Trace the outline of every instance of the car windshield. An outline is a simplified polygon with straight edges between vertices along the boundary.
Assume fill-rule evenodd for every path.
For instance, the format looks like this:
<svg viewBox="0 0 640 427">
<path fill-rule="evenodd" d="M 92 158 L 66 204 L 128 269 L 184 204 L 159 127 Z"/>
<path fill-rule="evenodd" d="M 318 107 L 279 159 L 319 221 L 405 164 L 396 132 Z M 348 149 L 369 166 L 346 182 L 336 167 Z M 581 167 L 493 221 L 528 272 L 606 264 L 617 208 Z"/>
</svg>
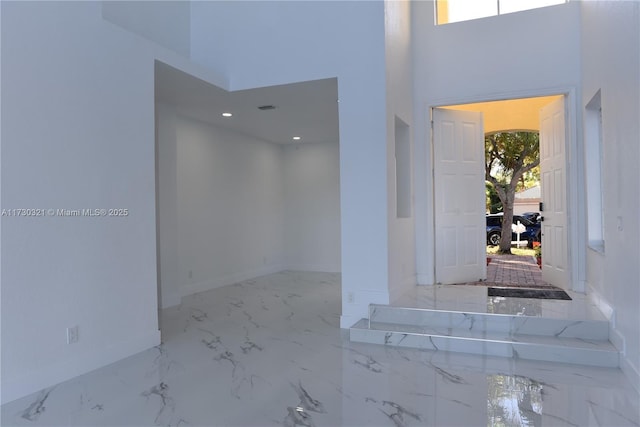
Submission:
<svg viewBox="0 0 640 427">
<path fill-rule="evenodd" d="M 499 226 L 502 222 L 502 214 L 496 214 L 494 215 L 487 215 L 486 220 L 487 218 L 487 225 L 495 225 Z M 513 215 L 513 224 L 517 224 L 519 220 L 523 225 L 528 226 L 526 227 L 535 225 L 535 222 L 524 217 L 519 215 Z"/>
<path fill-rule="evenodd" d="M 533 225 L 533 222 L 528 219 L 524 217 L 516 216 L 514 216 L 513 222 L 516 223 L 519 221 L 524 225 L 526 226 L 530 226 Z"/>
</svg>

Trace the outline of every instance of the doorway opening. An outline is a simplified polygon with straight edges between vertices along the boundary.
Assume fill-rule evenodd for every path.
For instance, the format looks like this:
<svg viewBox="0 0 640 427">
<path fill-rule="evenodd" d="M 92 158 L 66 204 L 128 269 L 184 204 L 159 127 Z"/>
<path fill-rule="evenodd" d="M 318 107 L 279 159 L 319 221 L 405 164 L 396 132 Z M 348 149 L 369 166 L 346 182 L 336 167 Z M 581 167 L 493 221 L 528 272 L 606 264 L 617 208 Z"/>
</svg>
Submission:
<svg viewBox="0 0 640 427">
<path fill-rule="evenodd" d="M 287 270 L 302 272 L 336 273 L 340 271 L 340 216 L 338 98 L 337 78 L 332 78 L 235 91 L 230 91 L 156 60 L 155 74 L 156 128 L 156 196 L 158 311 L 160 320 L 165 309 L 178 306 L 183 297 Z"/>
<path fill-rule="evenodd" d="M 435 282 L 444 284 L 486 280 L 486 232 L 484 180 L 485 175 L 484 136 L 498 132 L 532 131 L 540 133 L 540 153 L 541 172 L 540 177 L 541 199 L 538 205 L 539 209 L 543 259 L 542 272 L 545 282 L 566 289 L 570 288 L 571 258 L 567 220 L 567 208 L 570 198 L 567 185 L 567 143 L 572 141 L 567 130 L 567 94 L 554 95 L 462 104 L 444 105 L 433 109 L 433 132 L 434 204 Z"/>
</svg>

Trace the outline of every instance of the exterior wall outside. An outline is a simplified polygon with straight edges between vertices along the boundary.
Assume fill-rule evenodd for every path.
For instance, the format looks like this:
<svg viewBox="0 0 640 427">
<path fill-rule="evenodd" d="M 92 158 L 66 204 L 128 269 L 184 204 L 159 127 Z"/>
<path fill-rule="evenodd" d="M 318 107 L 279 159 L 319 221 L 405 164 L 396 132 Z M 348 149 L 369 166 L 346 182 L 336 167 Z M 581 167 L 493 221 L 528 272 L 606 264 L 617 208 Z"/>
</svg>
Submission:
<svg viewBox="0 0 640 427">
<path fill-rule="evenodd" d="M 640 158 L 640 80 L 640 3 L 631 1 L 581 1 L 582 19 L 583 94 L 581 108 L 585 107 L 597 91 L 601 90 L 602 124 L 602 185 L 604 232 L 604 251 L 587 249 L 587 282 L 589 295 L 612 317 L 611 339 L 623 352 L 622 369 L 640 390 L 640 336 L 637 329 L 640 324 L 640 285 L 638 281 L 640 274 L 640 250 L 637 244 L 640 236 L 640 195 L 637 169 Z"/>
<path fill-rule="evenodd" d="M 518 215 L 527 212 L 537 212 L 539 209 L 539 205 L 540 199 L 529 200 L 531 199 L 523 199 L 525 200 L 518 201 L 518 200 L 514 202 L 514 214 Z"/>
<path fill-rule="evenodd" d="M 526 190 L 516 193 L 514 203 L 514 214 L 521 214 L 527 212 L 539 212 L 539 204 L 541 200 L 539 196 L 540 194 L 540 186 L 538 185 L 530 188 Z"/>
</svg>

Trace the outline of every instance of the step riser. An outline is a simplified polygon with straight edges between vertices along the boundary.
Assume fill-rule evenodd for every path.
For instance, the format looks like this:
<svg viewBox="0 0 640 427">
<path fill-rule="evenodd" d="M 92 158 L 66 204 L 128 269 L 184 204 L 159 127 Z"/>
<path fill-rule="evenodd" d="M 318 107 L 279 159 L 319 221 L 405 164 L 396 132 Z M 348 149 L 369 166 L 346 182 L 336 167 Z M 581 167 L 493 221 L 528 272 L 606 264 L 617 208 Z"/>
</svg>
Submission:
<svg viewBox="0 0 640 427">
<path fill-rule="evenodd" d="M 494 332 L 512 335 L 534 335 L 607 341 L 609 337 L 609 328 L 607 322 L 595 320 L 587 320 L 581 321 L 525 316 L 498 315 L 483 313 L 468 313 L 436 310 L 403 308 L 373 305 L 370 309 L 369 319 L 373 322 L 389 323 L 418 326 L 425 326 L 435 329 L 458 329 L 482 332 Z"/>
<path fill-rule="evenodd" d="M 401 347 L 413 348 L 464 353 L 490 356 L 509 357 L 530 360 L 567 363 L 605 367 L 619 367 L 619 354 L 614 351 L 578 348 L 570 348 L 559 346 L 511 342 L 504 342 L 487 340 L 408 333 L 360 328 L 351 328 L 350 333 L 350 341 Z"/>
</svg>

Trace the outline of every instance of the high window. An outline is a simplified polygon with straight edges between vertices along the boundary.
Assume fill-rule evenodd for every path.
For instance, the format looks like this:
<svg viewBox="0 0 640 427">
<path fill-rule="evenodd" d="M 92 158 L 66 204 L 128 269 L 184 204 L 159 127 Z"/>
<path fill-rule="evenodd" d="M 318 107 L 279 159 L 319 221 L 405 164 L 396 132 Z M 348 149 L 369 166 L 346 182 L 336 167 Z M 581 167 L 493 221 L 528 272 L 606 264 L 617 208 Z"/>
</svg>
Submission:
<svg viewBox="0 0 640 427">
<path fill-rule="evenodd" d="M 569 0 L 436 0 L 435 4 L 436 8 L 436 24 L 439 25 L 456 22 L 471 20 L 484 17 L 493 16 L 526 10 L 566 3 Z"/>
</svg>

